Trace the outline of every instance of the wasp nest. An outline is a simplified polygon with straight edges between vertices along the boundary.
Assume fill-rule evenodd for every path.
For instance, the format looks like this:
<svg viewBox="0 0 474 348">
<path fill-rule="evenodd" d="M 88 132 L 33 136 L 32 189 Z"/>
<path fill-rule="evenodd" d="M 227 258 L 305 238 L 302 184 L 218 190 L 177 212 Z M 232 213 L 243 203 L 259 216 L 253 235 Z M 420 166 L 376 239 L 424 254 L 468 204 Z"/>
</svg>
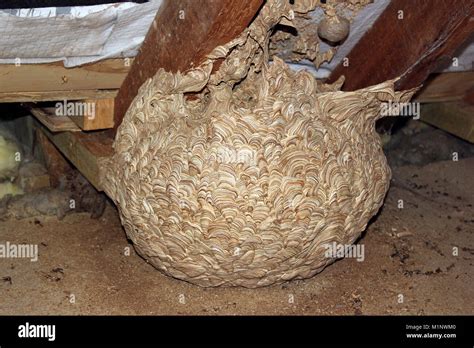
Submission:
<svg viewBox="0 0 474 348">
<path fill-rule="evenodd" d="M 347 1 L 335 0 L 329 0 L 318 3 L 317 8 L 311 7 L 309 11 L 303 10 L 303 6 L 299 7 L 300 11 L 294 11 L 289 13 L 289 18 L 283 17 L 273 29 L 270 38 L 270 53 L 279 57 L 288 62 L 299 62 L 305 60 L 313 63 L 315 68 L 319 68 L 323 63 L 331 61 L 337 50 L 339 45 L 342 44 L 349 34 L 350 30 L 350 24 L 361 10 L 372 2 L 372 0 L 351 0 Z M 329 43 L 330 47 L 326 46 L 321 53 L 321 41 Z M 312 5 L 310 1 L 306 1 L 306 5 Z"/>
<path fill-rule="evenodd" d="M 358 238 L 382 203 L 388 187 L 390 174 L 374 124 L 379 115 L 380 103 L 387 101 L 408 101 L 413 91 L 394 93 L 392 81 L 354 92 L 339 92 L 341 81 L 332 85 L 322 84 L 306 71 L 292 72 L 283 61 L 276 58 L 270 64 L 267 49 L 271 30 L 278 22 L 292 18 L 292 13 L 304 13 L 314 8 L 319 1 L 296 1 L 294 6 L 283 0 L 272 0 L 267 2 L 254 22 L 241 36 L 227 44 L 216 48 L 202 65 L 187 72 L 174 74 L 160 70 L 140 88 L 120 127 L 114 145 L 116 155 L 102 163 L 104 189 L 117 204 L 125 230 L 139 253 L 157 268 L 171 276 L 203 286 L 235 286 L 256 287 L 313 276 L 335 259 L 325 257 L 326 245 L 332 243 L 351 244 Z M 218 59 L 224 60 L 218 71 L 211 75 L 213 64 Z M 197 93 L 198 99 L 187 100 L 186 93 Z"/>
</svg>

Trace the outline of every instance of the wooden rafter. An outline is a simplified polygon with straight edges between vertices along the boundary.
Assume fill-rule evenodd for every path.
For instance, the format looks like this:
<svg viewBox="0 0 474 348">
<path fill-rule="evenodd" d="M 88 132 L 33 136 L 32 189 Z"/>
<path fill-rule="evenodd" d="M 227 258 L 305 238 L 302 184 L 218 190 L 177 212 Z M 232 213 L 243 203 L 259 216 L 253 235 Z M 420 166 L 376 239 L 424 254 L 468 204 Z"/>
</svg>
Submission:
<svg viewBox="0 0 474 348">
<path fill-rule="evenodd" d="M 474 90 L 474 71 L 467 71 L 463 72 L 451 72 L 436 74 L 432 74 L 427 82 L 417 96 L 415 100 L 422 103 L 435 102 L 457 101 L 465 99 L 470 92 Z"/>
<path fill-rule="evenodd" d="M 350 91 L 376 84 L 395 77 L 402 76 L 396 86 L 399 90 L 418 86 L 424 82 L 430 73 L 443 65 L 451 63 L 456 51 L 474 32 L 474 2 L 470 0 L 392 0 L 374 24 L 355 46 L 347 57 L 349 65 L 342 63 L 333 71 L 328 80 L 332 82 L 343 74 L 346 78 L 343 90 Z"/>
</svg>

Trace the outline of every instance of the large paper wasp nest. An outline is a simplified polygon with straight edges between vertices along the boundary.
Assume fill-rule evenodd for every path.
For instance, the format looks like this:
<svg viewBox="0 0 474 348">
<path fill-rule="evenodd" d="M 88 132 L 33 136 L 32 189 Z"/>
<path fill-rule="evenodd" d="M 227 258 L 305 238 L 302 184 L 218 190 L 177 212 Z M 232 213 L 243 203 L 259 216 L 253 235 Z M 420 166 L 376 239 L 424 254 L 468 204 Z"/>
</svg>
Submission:
<svg viewBox="0 0 474 348">
<path fill-rule="evenodd" d="M 316 7 L 316 0 L 296 0 L 294 6 L 283 0 L 272 0 L 267 2 L 254 22 L 241 36 L 227 44 L 216 48 L 202 65 L 186 72 L 174 74 L 160 70 L 155 76 L 144 83 L 121 124 L 115 142 L 115 155 L 102 163 L 104 189 L 118 206 L 126 232 L 140 254 L 165 274 L 203 286 L 234 286 L 257 287 L 294 279 L 312 277 L 335 259 L 325 257 L 327 243 L 351 244 L 358 238 L 382 203 L 388 187 L 390 174 L 374 124 L 379 117 L 380 104 L 387 101 L 408 101 L 414 91 L 394 92 L 392 81 L 354 92 L 339 92 L 342 81 L 329 85 L 319 82 L 308 71 L 294 72 L 279 58 L 269 61 L 268 46 L 271 29 L 282 20 L 289 21 L 297 13 L 305 13 Z M 224 59 L 217 73 L 210 74 L 216 59 Z M 188 93 L 194 93 L 194 98 L 187 98 Z"/>
</svg>

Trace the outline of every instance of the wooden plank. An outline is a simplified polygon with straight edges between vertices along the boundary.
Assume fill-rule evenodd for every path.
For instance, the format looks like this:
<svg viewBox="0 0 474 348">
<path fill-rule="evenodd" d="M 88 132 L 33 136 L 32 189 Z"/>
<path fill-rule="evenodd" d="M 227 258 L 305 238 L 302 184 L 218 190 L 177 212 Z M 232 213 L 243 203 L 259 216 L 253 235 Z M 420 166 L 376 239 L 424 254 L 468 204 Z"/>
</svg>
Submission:
<svg viewBox="0 0 474 348">
<path fill-rule="evenodd" d="M 11 64 L 0 65 L 0 102 L 32 102 L 45 101 L 93 99 L 115 98 L 120 87 L 131 66 L 133 59 L 110 59 L 73 68 L 65 68 L 62 62 L 43 64 L 22 64 L 18 66 Z"/>
<path fill-rule="evenodd" d="M 114 101 L 113 97 L 108 99 L 102 99 L 94 100 L 90 99 L 81 101 L 79 102 L 88 103 L 94 103 L 94 111 L 95 113 L 92 117 L 88 116 L 75 116 L 70 118 L 73 122 L 83 130 L 98 130 L 112 128 L 114 124 Z"/>
<path fill-rule="evenodd" d="M 168 71 L 185 71 L 194 65 L 198 65 L 215 47 L 231 40 L 241 33 L 249 24 L 263 4 L 263 0 L 249 0 L 245 1 L 225 0 L 182 0 L 178 1 L 170 0 L 165 0 L 159 10 L 127 76 L 116 98 L 115 109 L 115 127 L 119 126 L 124 115 L 143 82 L 156 74 L 160 67 Z"/>
<path fill-rule="evenodd" d="M 400 76 L 402 77 L 396 84 L 396 89 L 405 89 L 418 86 L 423 83 L 430 73 L 443 65 L 450 64 L 456 51 L 470 36 L 474 31 L 474 2 L 470 0 L 459 0 L 454 2 L 450 0 L 392 0 L 374 24 L 354 47 L 348 56 L 348 66 L 344 66 L 344 60 L 336 67 L 327 81 L 332 82 L 344 74 L 347 79 L 342 89 L 347 91 L 354 90 L 372 85 Z M 399 19 L 402 14 L 403 18 Z"/>
<path fill-rule="evenodd" d="M 463 98 L 463 101 L 470 104 L 474 105 L 474 88 L 469 89 L 471 90 L 466 91 L 466 92 Z"/>
<path fill-rule="evenodd" d="M 68 132 L 52 133 L 45 128 L 43 131 L 45 134 L 60 151 L 84 176 L 97 190 L 102 191 L 100 184 L 100 172 L 99 161 L 101 158 L 108 157 L 113 155 L 112 140 L 105 131 L 100 131 L 91 133 L 73 132 Z"/>
<path fill-rule="evenodd" d="M 56 116 L 54 112 L 54 108 L 39 108 L 29 104 L 24 106 L 26 106 L 33 116 L 35 116 L 38 121 L 45 126 L 52 132 L 70 131 L 74 132 L 82 130 L 72 121 L 68 117 L 62 116 Z"/>
<path fill-rule="evenodd" d="M 0 92 L 0 103 L 21 102 L 29 102 L 52 101 L 57 101 L 70 100 L 68 101 L 87 99 L 99 99 L 114 98 L 117 94 L 117 89 L 113 90 L 75 90 L 47 91 L 25 92 Z"/>
<path fill-rule="evenodd" d="M 103 61 L 87 64 L 79 67 L 69 68 L 64 67 L 62 62 L 58 62 L 43 64 L 22 64 L 18 66 L 14 64 L 6 64 L 0 65 L 0 93 L 9 92 L 36 92 L 55 91 L 90 90 L 102 90 L 119 89 L 129 70 L 133 59 L 108 59 Z"/>
<path fill-rule="evenodd" d="M 461 100 L 465 97 L 468 92 L 474 88 L 474 71 L 468 71 L 466 72 L 452 72 L 435 74 L 429 78 L 424 86 L 416 96 L 416 101 L 423 103 L 436 102 L 441 102 Z"/>
<path fill-rule="evenodd" d="M 421 120 L 446 131 L 470 142 L 474 144 L 474 105 L 458 101 L 442 103 L 429 103 L 421 106 Z"/>
</svg>

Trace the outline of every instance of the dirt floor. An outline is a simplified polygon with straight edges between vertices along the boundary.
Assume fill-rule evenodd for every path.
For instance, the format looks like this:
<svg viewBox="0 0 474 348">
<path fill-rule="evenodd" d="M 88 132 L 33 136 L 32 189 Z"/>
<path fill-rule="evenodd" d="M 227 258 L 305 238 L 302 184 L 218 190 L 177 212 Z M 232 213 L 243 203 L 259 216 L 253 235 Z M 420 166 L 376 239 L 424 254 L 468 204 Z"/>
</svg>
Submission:
<svg viewBox="0 0 474 348">
<path fill-rule="evenodd" d="M 1 240 L 13 243 L 39 244 L 39 259 L 36 263 L 26 259 L 0 259 L 0 314 L 269 314 L 474 314 L 474 216 L 473 212 L 474 196 L 474 157 L 457 161 L 443 161 L 422 166 L 404 166 L 394 169 L 392 185 L 382 211 L 371 223 L 359 242 L 365 246 L 365 261 L 359 262 L 355 259 L 340 260 L 312 279 L 257 289 L 230 288 L 206 289 L 164 276 L 136 254 L 126 238 L 115 209 L 109 205 L 101 219 L 92 219 L 85 213 L 68 215 L 60 222 L 54 217 L 40 217 L 0 222 Z M 399 208 L 399 200 L 403 200 L 403 208 Z"/>
</svg>

